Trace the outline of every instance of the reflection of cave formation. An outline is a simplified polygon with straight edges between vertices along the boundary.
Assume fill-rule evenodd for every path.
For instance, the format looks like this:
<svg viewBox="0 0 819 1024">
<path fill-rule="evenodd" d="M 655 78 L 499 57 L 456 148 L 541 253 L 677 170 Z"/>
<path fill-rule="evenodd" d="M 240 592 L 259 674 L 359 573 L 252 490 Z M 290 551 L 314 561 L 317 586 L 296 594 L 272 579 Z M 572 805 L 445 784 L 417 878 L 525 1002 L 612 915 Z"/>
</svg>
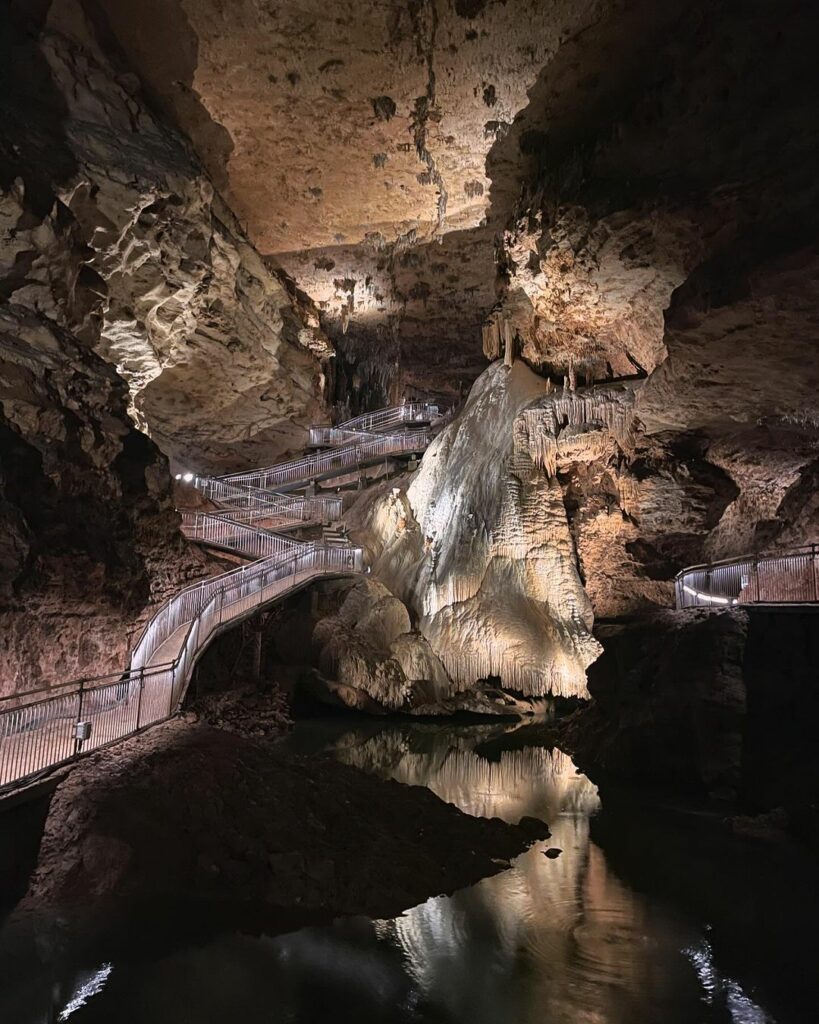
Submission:
<svg viewBox="0 0 819 1024">
<path fill-rule="evenodd" d="M 596 789 L 585 776 L 577 773 L 571 759 L 560 751 L 537 746 L 503 751 L 499 760 L 489 760 L 475 752 L 474 732 L 460 740 L 456 734 L 446 743 L 431 743 L 427 749 L 423 741 L 423 732 L 390 727 L 368 738 L 359 738 L 353 729 L 336 745 L 335 754 L 344 762 L 407 784 L 427 786 L 442 799 L 459 807 L 467 813 L 481 817 L 497 817 L 513 823 L 528 815 L 550 823 L 560 815 L 588 816 L 599 806 Z M 487 738 L 503 735 L 503 729 L 487 731 Z"/>
<path fill-rule="evenodd" d="M 662 998 L 662 989 L 680 984 L 679 977 L 659 982 L 652 977 L 656 948 L 646 949 L 643 938 L 648 929 L 672 959 L 684 935 L 677 924 L 654 911 L 613 876 L 598 848 L 589 841 L 588 818 L 599 805 L 596 789 L 562 752 L 537 746 L 502 751 L 499 760 L 487 760 L 475 752 L 475 737 L 425 744 L 422 733 L 390 729 L 359 741 L 352 732 L 339 743 L 336 754 L 345 761 L 412 785 L 422 785 L 471 814 L 517 820 L 525 814 L 542 817 L 550 823 L 551 838 L 518 858 L 509 870 L 453 897 L 434 899 L 392 921 L 378 923 L 379 936 L 402 949 L 406 967 L 427 1000 L 461 1020 L 483 1021 L 602 1020 L 632 1024 Z M 556 860 L 545 857 L 543 850 L 556 846 L 564 852 Z"/>
</svg>

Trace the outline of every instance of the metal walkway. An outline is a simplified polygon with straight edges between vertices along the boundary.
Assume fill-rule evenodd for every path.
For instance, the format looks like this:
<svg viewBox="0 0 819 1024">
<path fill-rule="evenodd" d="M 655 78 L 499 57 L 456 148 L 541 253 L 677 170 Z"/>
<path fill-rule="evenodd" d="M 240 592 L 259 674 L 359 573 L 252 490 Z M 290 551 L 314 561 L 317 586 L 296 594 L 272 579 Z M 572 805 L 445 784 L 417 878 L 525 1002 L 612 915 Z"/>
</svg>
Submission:
<svg viewBox="0 0 819 1024">
<path fill-rule="evenodd" d="M 337 448 L 250 473 L 196 478 L 196 484 L 218 511 L 182 511 L 182 530 L 189 539 L 253 560 L 248 564 L 183 589 L 153 613 L 132 651 L 129 667 L 121 672 L 102 677 L 69 681 L 0 699 L 0 795 L 32 779 L 37 774 L 129 736 L 174 714 L 181 706 L 195 663 L 216 635 L 317 578 L 351 575 L 364 571 L 363 550 L 348 544 L 297 541 L 277 531 L 339 520 L 343 506 L 339 497 L 292 496 L 270 490 L 282 483 L 290 489 L 321 479 L 344 476 L 387 455 L 422 452 L 431 440 L 427 429 L 382 434 L 401 425 L 429 424 L 438 417 L 437 407 L 419 402 L 356 417 L 336 428 L 314 428 L 327 444 L 338 430 L 341 443 Z"/>
<path fill-rule="evenodd" d="M 763 605 L 819 604 L 819 545 L 812 544 L 785 552 L 764 556 L 749 556 L 689 567 L 681 571 L 675 578 L 675 599 L 677 609 L 696 607 L 723 609 L 736 606 Z"/>
</svg>

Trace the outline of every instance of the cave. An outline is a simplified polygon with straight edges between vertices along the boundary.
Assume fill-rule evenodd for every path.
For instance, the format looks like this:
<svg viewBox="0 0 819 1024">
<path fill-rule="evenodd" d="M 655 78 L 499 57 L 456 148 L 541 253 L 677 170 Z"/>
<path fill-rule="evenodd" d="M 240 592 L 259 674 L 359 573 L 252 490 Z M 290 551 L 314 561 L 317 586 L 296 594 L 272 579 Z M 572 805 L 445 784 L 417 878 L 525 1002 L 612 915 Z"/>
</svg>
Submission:
<svg viewBox="0 0 819 1024">
<path fill-rule="evenodd" d="M 816 1017 L 819 819 L 819 156 L 818 8 L 801 0 L 407 0 L 5 0 L 0 21 L 0 1017 L 10 1022 L 452 1024 L 802 1024 Z"/>
</svg>

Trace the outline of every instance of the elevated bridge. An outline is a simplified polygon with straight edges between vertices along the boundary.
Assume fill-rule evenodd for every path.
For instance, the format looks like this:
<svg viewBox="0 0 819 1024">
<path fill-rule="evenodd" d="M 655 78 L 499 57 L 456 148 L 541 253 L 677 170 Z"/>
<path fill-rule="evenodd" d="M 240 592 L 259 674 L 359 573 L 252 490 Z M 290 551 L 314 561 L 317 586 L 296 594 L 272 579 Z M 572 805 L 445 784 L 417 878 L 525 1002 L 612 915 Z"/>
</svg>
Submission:
<svg viewBox="0 0 819 1024">
<path fill-rule="evenodd" d="M 294 539 L 283 532 L 342 518 L 341 498 L 288 493 L 317 481 L 341 477 L 389 456 L 422 453 L 430 442 L 429 426 L 438 416 L 437 407 L 424 403 L 412 403 L 359 416 L 334 428 L 318 427 L 311 431 L 312 444 L 337 445 L 272 467 L 219 477 L 196 477 L 193 482 L 215 509 L 182 512 L 182 530 L 190 540 L 245 558 L 248 563 L 185 588 L 158 608 L 147 622 L 132 651 L 129 666 L 120 672 L 100 677 L 58 681 L 52 686 L 15 694 L 0 701 L 0 796 L 50 769 L 129 736 L 176 713 L 182 705 L 195 664 L 212 640 L 220 633 L 319 578 L 355 575 L 365 571 L 363 550 L 342 540 L 307 541 Z"/>
</svg>

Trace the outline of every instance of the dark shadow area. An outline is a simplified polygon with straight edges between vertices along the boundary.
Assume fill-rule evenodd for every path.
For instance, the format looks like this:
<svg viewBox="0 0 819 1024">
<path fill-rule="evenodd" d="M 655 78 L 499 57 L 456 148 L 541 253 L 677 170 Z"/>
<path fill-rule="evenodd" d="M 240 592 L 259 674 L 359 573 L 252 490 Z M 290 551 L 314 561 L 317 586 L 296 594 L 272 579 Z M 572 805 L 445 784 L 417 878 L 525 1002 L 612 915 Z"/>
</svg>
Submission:
<svg viewBox="0 0 819 1024">
<path fill-rule="evenodd" d="M 604 850 L 613 870 L 631 887 L 655 901 L 670 904 L 707 924 L 707 941 L 723 972 L 740 981 L 781 1023 L 811 1020 L 819 994 L 819 983 L 815 969 L 815 931 L 819 902 L 815 856 L 785 839 L 752 839 L 732 834 L 719 813 L 677 807 L 645 793 L 601 782 L 602 811 L 591 821 L 591 836 Z"/>
<path fill-rule="evenodd" d="M 227 130 L 212 118 L 193 87 L 198 61 L 198 39 L 179 0 L 82 0 L 82 6 L 94 27 L 100 42 L 107 54 L 119 56 L 120 64 L 139 69 L 140 82 L 148 100 L 155 109 L 191 140 L 197 154 L 217 188 L 222 192 L 228 189 L 227 163 L 233 150 L 233 142 Z"/>
<path fill-rule="evenodd" d="M 0 189 L 7 191 L 16 178 L 23 179 L 27 204 L 33 216 L 43 218 L 54 205 L 54 185 L 69 180 L 76 171 L 77 165 L 65 138 L 63 123 L 67 115 L 65 101 L 53 82 L 49 66 L 37 43 L 51 0 L 12 0 L 4 5 L 2 31 L 0 35 Z"/>
<path fill-rule="evenodd" d="M 55 782 L 37 786 L 30 792 L 6 798 L 0 805 L 0 908 L 0 923 L 25 893 L 30 875 L 35 866 Z"/>
</svg>

